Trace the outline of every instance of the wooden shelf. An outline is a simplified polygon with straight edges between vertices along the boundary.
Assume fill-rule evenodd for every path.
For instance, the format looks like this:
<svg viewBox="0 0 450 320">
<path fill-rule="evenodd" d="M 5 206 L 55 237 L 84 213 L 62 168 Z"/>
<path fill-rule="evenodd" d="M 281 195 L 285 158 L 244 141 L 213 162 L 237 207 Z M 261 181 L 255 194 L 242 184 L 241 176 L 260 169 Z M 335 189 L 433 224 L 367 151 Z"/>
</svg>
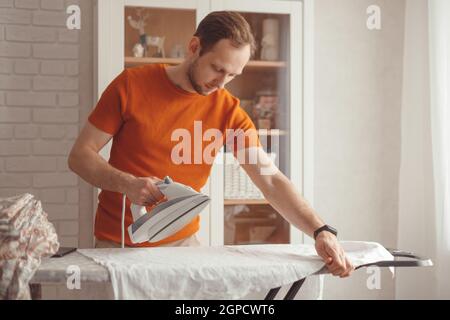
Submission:
<svg viewBox="0 0 450 320">
<path fill-rule="evenodd" d="M 271 218 L 273 219 L 267 218 L 235 218 L 231 221 L 236 224 L 273 224 L 276 219 L 277 218 Z"/>
<path fill-rule="evenodd" d="M 125 58 L 125 66 L 127 67 L 131 67 L 148 64 L 157 63 L 161 63 L 170 64 L 174 65 L 179 64 L 183 61 L 183 59 L 175 58 L 149 58 L 151 57 L 146 58 L 126 57 Z"/>
<path fill-rule="evenodd" d="M 183 61 L 183 59 L 177 58 L 155 58 L 149 57 L 143 58 L 129 57 L 125 57 L 125 67 L 131 67 L 148 64 L 157 63 L 162 63 L 174 65 L 179 64 Z M 246 68 L 286 68 L 286 62 L 282 61 L 268 61 L 250 60 L 246 66 Z"/>
<path fill-rule="evenodd" d="M 252 204 L 254 205 L 263 204 L 261 205 L 269 204 L 269 202 L 265 199 L 225 199 L 224 201 L 224 205 L 248 205 Z"/>
<path fill-rule="evenodd" d="M 246 66 L 248 68 L 284 68 L 287 66 L 286 62 L 282 61 L 268 61 L 254 60 L 250 60 Z"/>
<path fill-rule="evenodd" d="M 275 129 L 264 130 L 266 129 L 258 129 L 258 135 L 263 136 L 267 135 L 274 136 L 283 136 L 288 134 L 289 133 L 285 130 Z"/>
</svg>

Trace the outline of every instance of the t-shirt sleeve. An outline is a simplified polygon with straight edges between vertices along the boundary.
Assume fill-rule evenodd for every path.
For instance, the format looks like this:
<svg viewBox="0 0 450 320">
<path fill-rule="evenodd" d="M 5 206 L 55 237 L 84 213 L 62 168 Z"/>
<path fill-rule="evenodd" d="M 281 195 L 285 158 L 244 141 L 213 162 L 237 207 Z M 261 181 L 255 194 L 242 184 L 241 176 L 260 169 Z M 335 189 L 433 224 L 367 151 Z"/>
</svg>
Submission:
<svg viewBox="0 0 450 320">
<path fill-rule="evenodd" d="M 126 119 L 128 85 L 128 81 L 127 70 L 124 70 L 112 81 L 104 91 L 101 96 L 95 107 L 88 117 L 88 121 L 97 128 L 112 135 L 115 135 L 123 124 Z"/>
<path fill-rule="evenodd" d="M 235 155 L 238 150 L 245 149 L 253 147 L 261 147 L 262 145 L 259 138 L 257 130 L 253 122 L 250 117 L 247 113 L 240 105 L 239 99 L 233 97 L 233 107 L 228 118 L 228 122 L 226 136 L 226 142 L 227 149 L 232 150 Z"/>
</svg>

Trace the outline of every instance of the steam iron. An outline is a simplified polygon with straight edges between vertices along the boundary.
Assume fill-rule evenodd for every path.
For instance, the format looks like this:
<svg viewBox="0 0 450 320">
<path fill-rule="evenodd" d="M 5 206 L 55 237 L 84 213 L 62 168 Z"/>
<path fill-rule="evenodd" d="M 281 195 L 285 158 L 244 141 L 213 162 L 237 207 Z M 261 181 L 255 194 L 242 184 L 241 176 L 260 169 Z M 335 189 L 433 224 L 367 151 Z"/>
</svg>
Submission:
<svg viewBox="0 0 450 320">
<path fill-rule="evenodd" d="M 199 193 L 190 187 L 180 183 L 175 182 L 167 175 L 163 180 L 155 183 L 161 192 L 168 200 L 159 204 L 148 213 L 145 206 L 140 206 L 135 204 L 131 204 L 131 210 L 134 222 L 128 226 L 128 232 L 132 243 L 153 242 L 159 241 L 177 232 L 190 222 L 210 202 L 210 198 L 203 194 Z"/>
</svg>

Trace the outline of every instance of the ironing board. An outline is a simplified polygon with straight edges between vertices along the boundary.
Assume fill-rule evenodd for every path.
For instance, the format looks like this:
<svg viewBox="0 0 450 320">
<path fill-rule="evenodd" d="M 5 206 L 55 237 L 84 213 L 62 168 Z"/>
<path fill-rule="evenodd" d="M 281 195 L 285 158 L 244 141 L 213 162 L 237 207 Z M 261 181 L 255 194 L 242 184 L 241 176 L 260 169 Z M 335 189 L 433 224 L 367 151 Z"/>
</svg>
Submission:
<svg viewBox="0 0 450 320">
<path fill-rule="evenodd" d="M 65 256 L 57 258 L 44 258 L 30 283 L 32 299 L 41 299 L 41 284 L 45 284 L 66 283 L 68 275 L 67 271 L 70 266 L 78 266 L 80 270 L 80 282 L 107 283 L 111 281 L 109 272 L 107 268 L 95 262 L 79 252 L 73 252 Z M 428 259 L 422 258 L 410 252 L 392 249 L 386 249 L 391 253 L 394 258 L 406 258 L 409 260 L 387 260 L 377 261 L 361 265 L 359 265 L 356 269 L 372 266 L 385 267 L 420 267 L 431 266 L 432 262 Z M 292 300 L 297 295 L 307 277 L 293 282 L 283 300 Z M 277 287 L 269 290 L 264 300 L 270 300 L 275 299 L 281 287 Z M 327 268 L 325 267 L 315 274 L 327 274 Z"/>
<path fill-rule="evenodd" d="M 31 298 L 34 300 L 40 300 L 42 297 L 42 285 L 47 284 L 65 284 L 68 276 L 67 270 L 72 266 L 78 266 L 80 269 L 80 282 L 103 283 L 111 282 L 108 270 L 104 267 L 98 264 L 76 251 L 62 257 L 48 258 L 43 258 L 40 266 L 29 283 L 30 287 Z"/>
<path fill-rule="evenodd" d="M 389 260 L 379 261 L 371 263 L 361 265 L 356 267 L 355 270 L 366 267 L 375 266 L 384 268 L 387 267 L 427 267 L 433 265 L 430 259 L 418 256 L 413 253 L 396 249 L 385 248 L 390 252 L 394 258 L 407 258 L 411 260 Z M 293 283 L 283 299 L 284 300 L 293 300 L 296 295 L 301 288 L 306 279 L 306 277 Z M 274 300 L 282 287 L 278 287 L 270 290 L 264 299 L 265 300 Z M 324 269 L 316 274 L 327 274 L 328 272 Z"/>
</svg>

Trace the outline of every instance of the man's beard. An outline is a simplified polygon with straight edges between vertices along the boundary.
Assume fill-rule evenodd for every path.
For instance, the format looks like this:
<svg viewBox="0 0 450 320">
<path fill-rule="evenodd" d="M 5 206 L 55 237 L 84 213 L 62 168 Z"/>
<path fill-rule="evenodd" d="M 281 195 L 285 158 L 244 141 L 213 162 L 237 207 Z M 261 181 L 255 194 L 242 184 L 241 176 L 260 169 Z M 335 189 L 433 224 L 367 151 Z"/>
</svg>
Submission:
<svg viewBox="0 0 450 320">
<path fill-rule="evenodd" d="M 191 85 L 196 92 L 201 95 L 207 96 L 209 94 L 207 94 L 203 91 L 201 86 L 197 83 L 195 79 L 194 72 L 197 69 L 198 65 L 198 58 L 196 58 L 189 66 L 187 74 L 189 80 Z"/>
</svg>

